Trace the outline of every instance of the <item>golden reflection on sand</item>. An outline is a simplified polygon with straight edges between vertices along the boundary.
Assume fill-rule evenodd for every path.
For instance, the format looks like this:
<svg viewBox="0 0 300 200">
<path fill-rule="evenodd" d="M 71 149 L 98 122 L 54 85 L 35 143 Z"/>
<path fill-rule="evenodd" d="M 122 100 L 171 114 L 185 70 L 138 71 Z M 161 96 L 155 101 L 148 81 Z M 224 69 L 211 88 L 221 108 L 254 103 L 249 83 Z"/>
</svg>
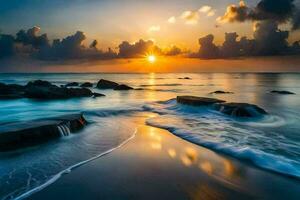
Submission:
<svg viewBox="0 0 300 200">
<path fill-rule="evenodd" d="M 177 154 L 175 149 L 171 148 L 173 149 L 168 149 L 168 153 L 171 158 L 175 158 Z"/>
<path fill-rule="evenodd" d="M 211 163 L 207 161 L 204 162 L 199 164 L 200 169 L 201 169 L 205 172 L 210 175 L 213 173 L 213 167 Z"/>
</svg>

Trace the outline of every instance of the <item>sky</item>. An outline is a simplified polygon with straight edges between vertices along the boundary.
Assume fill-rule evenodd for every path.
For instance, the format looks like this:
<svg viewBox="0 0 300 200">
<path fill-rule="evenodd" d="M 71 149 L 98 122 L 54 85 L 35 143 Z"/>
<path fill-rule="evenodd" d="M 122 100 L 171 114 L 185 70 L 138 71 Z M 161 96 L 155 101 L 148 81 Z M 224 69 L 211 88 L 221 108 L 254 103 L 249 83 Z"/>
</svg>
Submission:
<svg viewBox="0 0 300 200">
<path fill-rule="evenodd" d="M 0 40 L 0 71 L 11 71 L 6 67 L 12 63 L 8 60 L 24 60 L 23 56 L 33 60 L 60 61 L 80 59 L 91 60 L 126 59 L 139 58 L 143 55 L 154 54 L 165 56 L 174 56 L 195 59 L 230 59 L 238 57 L 269 56 L 289 56 L 298 57 L 299 48 L 295 42 L 300 40 L 300 33 L 298 23 L 300 21 L 299 0 L 247 0 L 243 1 L 235 0 L 21 0 L 0 0 L 0 33 L 4 39 Z M 4 38 L 3 34 L 13 36 L 12 46 L 8 45 L 9 38 Z M 19 37 L 15 34 L 24 29 L 23 37 Z M 55 47 L 53 39 L 61 39 Z M 293 67 L 297 64 L 295 60 L 291 58 Z M 246 36 L 246 40 L 241 40 L 241 36 Z M 272 42 L 265 42 L 269 37 Z M 207 37 L 210 33 L 214 37 Z M 82 45 L 86 46 L 84 51 Z M 90 45 L 95 40 L 94 45 Z M 236 52 L 232 51 L 237 48 Z"/>
</svg>

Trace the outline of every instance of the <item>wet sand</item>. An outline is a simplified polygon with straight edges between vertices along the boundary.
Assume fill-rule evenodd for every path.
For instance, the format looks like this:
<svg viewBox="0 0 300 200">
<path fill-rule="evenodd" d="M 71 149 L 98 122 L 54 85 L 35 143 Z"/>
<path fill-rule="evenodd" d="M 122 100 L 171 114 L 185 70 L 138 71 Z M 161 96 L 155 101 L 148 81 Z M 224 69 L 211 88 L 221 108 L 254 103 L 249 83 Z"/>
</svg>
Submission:
<svg viewBox="0 0 300 200">
<path fill-rule="evenodd" d="M 300 199 L 300 181 L 288 178 L 259 169 L 239 161 L 190 143 L 164 130 L 144 125 L 144 119 L 137 120 L 138 125 L 138 131 L 135 138 L 125 145 L 109 154 L 88 163 L 75 169 L 70 173 L 65 175 L 51 185 L 27 198 L 36 200 L 69 199 L 120 199 L 124 200 L 129 199 L 160 199 L 164 200 L 169 199 L 204 199 L 208 200 L 215 199 Z"/>
</svg>

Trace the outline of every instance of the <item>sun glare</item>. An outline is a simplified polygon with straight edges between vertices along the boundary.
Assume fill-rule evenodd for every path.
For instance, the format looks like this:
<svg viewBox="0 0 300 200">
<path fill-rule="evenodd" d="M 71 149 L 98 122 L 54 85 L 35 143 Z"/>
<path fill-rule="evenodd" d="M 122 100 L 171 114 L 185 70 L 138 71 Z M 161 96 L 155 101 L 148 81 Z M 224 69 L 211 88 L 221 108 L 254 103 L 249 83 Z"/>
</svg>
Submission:
<svg viewBox="0 0 300 200">
<path fill-rule="evenodd" d="M 154 63 L 156 61 L 156 57 L 154 55 L 150 55 L 148 56 L 148 60 L 150 63 Z"/>
</svg>

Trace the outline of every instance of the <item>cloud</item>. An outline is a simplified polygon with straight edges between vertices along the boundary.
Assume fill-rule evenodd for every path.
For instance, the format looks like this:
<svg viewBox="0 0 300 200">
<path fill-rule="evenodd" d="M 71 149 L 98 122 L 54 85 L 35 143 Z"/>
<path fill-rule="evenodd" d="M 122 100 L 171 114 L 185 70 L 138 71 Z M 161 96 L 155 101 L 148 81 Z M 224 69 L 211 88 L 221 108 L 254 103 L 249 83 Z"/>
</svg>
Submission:
<svg viewBox="0 0 300 200">
<path fill-rule="evenodd" d="M 159 32 L 161 28 L 161 27 L 157 25 L 158 26 L 151 26 L 148 30 L 148 32 L 151 32 L 149 33 L 154 32 Z"/>
<path fill-rule="evenodd" d="M 177 17 L 174 16 L 170 17 L 167 21 L 169 22 L 167 23 L 175 24 L 176 22 L 176 18 Z"/>
<path fill-rule="evenodd" d="M 185 11 L 181 14 L 180 18 L 184 20 L 186 24 L 189 24 L 194 25 L 192 24 L 197 24 L 199 19 L 199 12 L 197 11 Z"/>
<path fill-rule="evenodd" d="M 20 30 L 16 35 L 16 42 L 22 43 L 24 45 L 31 45 L 35 48 L 41 48 L 47 46 L 49 46 L 49 40 L 47 34 L 38 35 L 40 31 L 40 27 L 34 26 L 34 27 L 27 30 L 28 31 Z"/>
<path fill-rule="evenodd" d="M 132 44 L 131 44 L 127 41 L 123 41 L 119 46 L 119 52 L 118 57 L 125 58 L 138 58 L 145 57 L 146 54 L 153 53 L 160 54 L 161 52 L 160 48 L 159 48 L 155 45 L 153 41 L 150 40 L 146 41 L 145 41 L 141 39 L 139 41 Z"/>
<path fill-rule="evenodd" d="M 164 51 L 164 55 L 169 56 L 174 56 L 182 54 L 183 52 L 180 48 L 176 46 L 172 46 L 171 48 Z"/>
<path fill-rule="evenodd" d="M 234 22 L 255 21 L 272 20 L 278 23 L 284 23 L 291 22 L 293 29 L 298 29 L 300 26 L 300 10 L 296 6 L 294 0 L 260 0 L 255 7 L 248 7 L 244 1 L 240 1 L 239 5 L 229 5 L 224 15 L 218 18 L 218 22 Z"/>
<path fill-rule="evenodd" d="M 198 53 L 191 56 L 209 59 L 214 58 L 228 58 L 246 56 L 264 56 L 287 55 L 295 55 L 300 53 L 300 49 L 299 42 L 295 42 L 294 44 L 290 46 L 287 40 L 289 36 L 289 31 L 283 31 L 278 28 L 278 22 L 271 20 L 264 20 L 255 24 L 255 28 L 253 34 L 253 39 L 249 39 L 246 37 L 242 37 L 238 41 L 239 35 L 235 32 L 229 33 L 225 33 L 225 39 L 224 43 L 220 46 L 218 46 L 213 43 L 214 37 L 212 34 L 206 36 L 199 39 L 200 48 Z"/>
<path fill-rule="evenodd" d="M 202 6 L 199 10 L 199 12 L 206 13 L 210 12 L 212 9 L 212 7 L 210 6 L 204 5 L 206 6 Z"/>
</svg>

